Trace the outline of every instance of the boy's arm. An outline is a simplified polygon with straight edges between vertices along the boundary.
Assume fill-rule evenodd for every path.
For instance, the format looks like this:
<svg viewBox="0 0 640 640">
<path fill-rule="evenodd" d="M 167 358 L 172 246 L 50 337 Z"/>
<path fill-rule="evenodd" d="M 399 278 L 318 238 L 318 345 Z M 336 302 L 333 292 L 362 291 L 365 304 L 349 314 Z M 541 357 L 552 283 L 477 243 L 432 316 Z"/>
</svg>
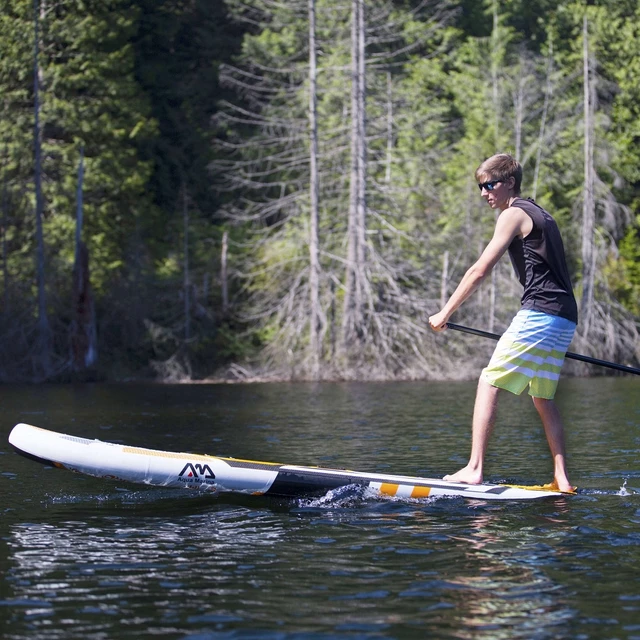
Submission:
<svg viewBox="0 0 640 640">
<path fill-rule="evenodd" d="M 526 235 L 531 229 L 531 220 L 523 210 L 516 207 L 512 207 L 502 212 L 498 218 L 492 239 L 488 244 L 477 261 L 466 272 L 458 286 L 445 305 L 443 309 L 429 318 L 429 325 L 433 330 L 438 331 L 446 328 L 446 324 L 449 318 L 459 306 L 471 296 L 490 273 L 516 236 Z"/>
</svg>

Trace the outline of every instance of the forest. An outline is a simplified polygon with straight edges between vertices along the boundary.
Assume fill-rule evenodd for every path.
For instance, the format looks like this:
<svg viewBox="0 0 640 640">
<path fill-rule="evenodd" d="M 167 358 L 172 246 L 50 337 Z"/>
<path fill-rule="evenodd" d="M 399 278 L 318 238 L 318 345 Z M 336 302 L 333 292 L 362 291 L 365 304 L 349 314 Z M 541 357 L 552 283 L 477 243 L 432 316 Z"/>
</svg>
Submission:
<svg viewBox="0 0 640 640">
<path fill-rule="evenodd" d="M 0 0 L 0 382 L 130 381 L 375 380 L 461 379 L 476 375 L 494 344 L 452 332 L 432 333 L 427 325 L 491 237 L 496 215 L 479 196 L 474 169 L 494 152 L 511 152 L 524 167 L 523 191 L 556 217 L 565 243 L 581 321 L 571 350 L 637 367 L 640 359 L 640 1 L 636 0 L 63 0 Z M 521 288 L 507 259 L 501 260 L 478 292 L 455 315 L 453 321 L 492 332 L 502 332 L 519 306 Z M 567 363 L 566 370 L 578 376 L 604 373 L 586 365 Z"/>
</svg>

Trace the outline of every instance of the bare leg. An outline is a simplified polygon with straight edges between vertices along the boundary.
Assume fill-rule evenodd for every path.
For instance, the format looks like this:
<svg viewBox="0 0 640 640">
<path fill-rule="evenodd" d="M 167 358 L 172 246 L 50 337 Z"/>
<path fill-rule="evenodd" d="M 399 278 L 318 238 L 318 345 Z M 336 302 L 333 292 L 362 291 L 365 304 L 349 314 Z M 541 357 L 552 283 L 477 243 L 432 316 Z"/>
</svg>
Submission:
<svg viewBox="0 0 640 640">
<path fill-rule="evenodd" d="M 546 399 L 533 397 L 533 401 L 543 423 L 544 429 L 554 463 L 554 485 L 561 491 L 572 491 L 575 489 L 570 483 L 567 475 L 566 462 L 566 456 L 564 436 L 564 429 L 561 417 L 558 409 L 554 401 Z"/>
<path fill-rule="evenodd" d="M 473 417 L 472 434 L 472 447 L 468 464 L 462 469 L 451 475 L 444 476 L 444 480 L 460 482 L 471 484 L 481 484 L 483 479 L 483 464 L 488 442 L 494 426 L 498 401 L 499 388 L 493 386 L 484 380 L 479 379 Z"/>
</svg>

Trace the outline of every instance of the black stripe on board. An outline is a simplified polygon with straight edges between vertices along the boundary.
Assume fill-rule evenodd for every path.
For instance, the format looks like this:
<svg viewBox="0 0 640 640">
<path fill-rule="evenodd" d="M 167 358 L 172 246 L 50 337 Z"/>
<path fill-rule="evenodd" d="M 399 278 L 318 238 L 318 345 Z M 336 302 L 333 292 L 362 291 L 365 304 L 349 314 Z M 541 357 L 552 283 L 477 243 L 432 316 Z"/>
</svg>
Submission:
<svg viewBox="0 0 640 640">
<path fill-rule="evenodd" d="M 307 473 L 296 471 L 280 470 L 276 478 L 265 494 L 269 495 L 293 497 L 321 495 L 332 489 L 350 485 L 369 485 L 369 480 L 364 478 L 345 475 L 339 475 L 319 472 Z"/>
<path fill-rule="evenodd" d="M 501 494 L 510 489 L 512 487 L 506 486 L 496 486 L 489 490 L 484 493 L 493 494 Z"/>
</svg>

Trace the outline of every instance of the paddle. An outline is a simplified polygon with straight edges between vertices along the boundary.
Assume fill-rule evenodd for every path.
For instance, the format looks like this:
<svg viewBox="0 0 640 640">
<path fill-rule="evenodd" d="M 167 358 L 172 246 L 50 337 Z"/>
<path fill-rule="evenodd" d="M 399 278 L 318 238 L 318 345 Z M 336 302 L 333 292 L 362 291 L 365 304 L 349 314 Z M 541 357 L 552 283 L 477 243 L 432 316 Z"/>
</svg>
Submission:
<svg viewBox="0 0 640 640">
<path fill-rule="evenodd" d="M 640 375 L 640 369 L 606 361 L 575 353 L 567 352 L 565 357 L 572 359 L 609 368 L 628 373 Z M 500 339 L 500 335 L 472 328 L 467 327 L 452 323 L 447 323 L 447 327 L 450 329 L 496 340 Z"/>
</svg>

